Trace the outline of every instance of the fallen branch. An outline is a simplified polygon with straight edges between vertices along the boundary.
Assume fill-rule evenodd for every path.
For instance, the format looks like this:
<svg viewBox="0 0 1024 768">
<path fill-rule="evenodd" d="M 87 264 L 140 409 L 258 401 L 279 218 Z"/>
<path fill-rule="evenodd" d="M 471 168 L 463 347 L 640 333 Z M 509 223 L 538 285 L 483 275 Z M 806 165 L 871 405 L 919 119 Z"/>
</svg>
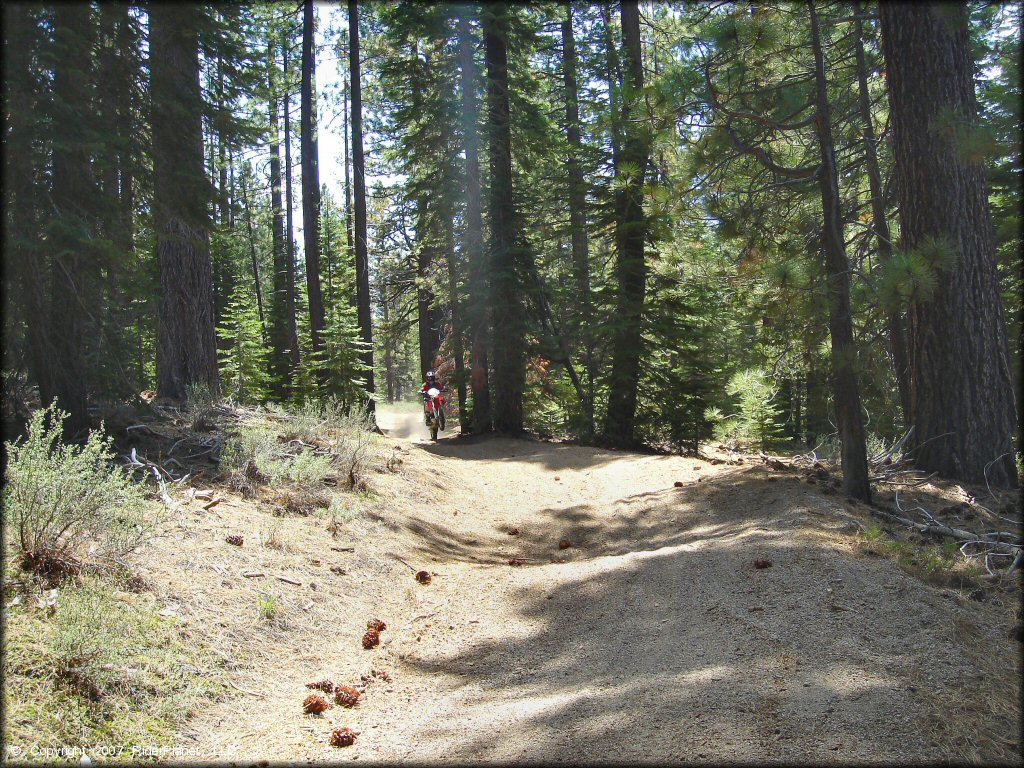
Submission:
<svg viewBox="0 0 1024 768">
<path fill-rule="evenodd" d="M 302 582 L 292 579 L 288 577 L 280 576 L 276 576 L 275 578 L 280 581 L 293 585 L 298 586 L 302 586 Z"/>
<path fill-rule="evenodd" d="M 929 522 L 919 522 L 903 516 L 888 511 L 881 507 L 873 507 L 873 514 L 896 521 L 923 534 L 939 537 L 950 537 L 962 542 L 961 551 L 967 557 L 965 550 L 970 545 L 984 545 L 988 547 L 987 554 L 1014 556 L 1024 552 L 1024 545 L 991 540 L 986 537 L 1003 533 L 999 532 L 995 534 L 979 534 L 950 526 L 937 520 L 926 510 L 922 507 L 917 507 L 906 511 L 900 504 L 897 492 L 896 501 L 898 510 L 905 515 L 909 511 L 922 511 L 927 517 Z"/>
<path fill-rule="evenodd" d="M 232 681 L 228 680 L 229 685 L 236 690 L 254 696 L 261 698 L 266 698 L 266 694 L 261 693 L 242 688 L 238 686 Z"/>
</svg>

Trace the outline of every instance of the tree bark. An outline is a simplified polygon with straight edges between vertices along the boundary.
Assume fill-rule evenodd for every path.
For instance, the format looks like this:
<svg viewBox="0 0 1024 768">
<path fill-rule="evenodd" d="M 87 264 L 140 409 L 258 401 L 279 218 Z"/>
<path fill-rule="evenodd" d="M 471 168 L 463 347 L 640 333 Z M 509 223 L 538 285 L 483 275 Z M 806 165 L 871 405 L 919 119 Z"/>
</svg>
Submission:
<svg viewBox="0 0 1024 768">
<path fill-rule="evenodd" d="M 932 295 L 913 304 L 908 312 L 914 459 L 919 468 L 968 481 L 1010 487 L 1019 485 L 1013 454 L 1016 417 L 1006 325 L 996 263 L 995 244 L 982 156 L 968 155 L 963 139 L 976 129 L 977 108 L 966 6 L 961 5 L 902 3 L 880 3 L 879 14 L 887 73 L 894 159 L 894 182 L 900 213 L 902 247 L 908 251 L 920 247 L 927 237 L 945 241 L 956 254 L 955 265 L 943 272 Z"/>
<path fill-rule="evenodd" d="M 72 132 L 72 126 L 91 110 L 92 48 L 96 33 L 91 6 L 70 4 L 57 6 L 54 17 L 55 54 L 53 87 L 58 135 L 54 143 L 52 154 L 53 182 L 50 194 L 56 214 L 48 240 L 52 249 L 51 312 L 49 327 L 54 355 L 53 394 L 59 406 L 70 415 L 63 428 L 66 435 L 73 436 L 86 430 L 89 425 L 87 406 L 87 372 L 83 349 L 84 308 L 87 272 L 98 272 L 97 255 L 93 246 L 93 212 L 90 208 L 98 192 L 90 162 L 89 150 L 84 140 Z"/>
<path fill-rule="evenodd" d="M 579 163 L 582 148 L 577 79 L 577 60 L 573 28 L 572 3 L 567 1 L 561 27 L 563 47 L 563 74 L 565 90 L 566 129 L 569 148 L 567 160 L 568 169 L 571 246 L 574 281 L 580 302 L 579 327 L 584 348 L 584 364 L 587 376 L 586 393 L 584 404 L 587 431 L 591 436 L 594 432 L 594 363 L 593 359 L 594 343 L 592 329 L 592 302 L 590 290 L 589 258 L 586 213 L 586 193 L 583 173 Z"/>
<path fill-rule="evenodd" d="M 350 107 L 349 88 L 343 83 L 342 101 L 343 105 L 343 144 L 345 215 L 347 258 L 349 263 L 355 264 L 356 258 L 354 240 L 354 227 L 351 180 L 350 141 L 349 121 Z M 350 302 L 352 306 L 358 307 L 358 290 L 356 295 L 350 295 Z"/>
<path fill-rule="evenodd" d="M 470 300 L 468 308 L 470 346 L 470 387 L 473 403 L 470 428 L 473 433 L 482 433 L 491 429 L 487 344 L 489 335 L 488 308 L 486 282 L 486 258 L 483 245 L 483 232 L 479 159 L 478 106 L 476 94 L 477 72 L 474 60 L 475 41 L 468 12 L 462 11 L 458 24 L 460 78 L 462 102 L 461 116 L 465 159 L 465 220 L 463 232 L 463 246 L 469 273 Z"/>
<path fill-rule="evenodd" d="M 465 377 L 464 344 L 462 308 L 459 299 L 458 270 L 454 228 L 455 210 L 454 191 L 445 191 L 439 194 L 438 199 L 440 225 L 442 229 L 442 245 L 446 258 L 451 328 L 451 347 L 454 360 L 454 374 L 459 412 L 460 432 L 468 432 L 470 427 L 467 406 L 467 390 Z M 451 145 L 450 135 L 451 127 L 442 117 L 440 144 L 445 148 Z M 451 178 L 446 160 L 445 184 L 452 190 L 456 189 L 456 180 Z"/>
<path fill-rule="evenodd" d="M 54 377 L 58 368 L 51 342 L 49 308 L 47 304 L 50 257 L 40 235 L 41 218 L 39 208 L 41 182 L 37 182 L 37 166 L 41 161 L 32 149 L 39 130 L 38 94 L 31 75 L 40 29 L 33 7 L 23 3 L 8 3 L 3 6 L 4 25 L 5 107 L 4 161 L 6 181 L 4 188 L 4 260 L 10 269 L 11 281 L 3 280 L 4 309 L 10 319 L 19 315 L 10 309 L 18 308 L 25 323 L 29 367 L 32 378 L 38 385 L 42 402 L 50 404 L 56 395 Z"/>
<path fill-rule="evenodd" d="M 154 190 L 154 213 L 161 292 L 157 329 L 157 384 L 159 396 L 185 398 L 189 384 L 205 385 L 214 394 L 220 393 L 214 325 L 213 279 L 209 245 L 207 206 L 210 190 L 203 168 L 202 105 L 200 86 L 197 30 L 203 10 L 195 5 L 154 3 L 150 7 L 150 54 Z"/>
<path fill-rule="evenodd" d="M 865 438 L 856 370 L 856 347 L 854 343 L 850 294 L 850 278 L 843 231 L 843 226 L 826 78 L 818 17 L 813 0 L 808 0 L 812 46 L 814 54 L 817 116 L 815 122 L 821 158 L 821 166 L 818 177 L 822 200 L 823 218 L 822 238 L 826 264 L 832 361 L 832 384 L 840 438 L 844 489 L 847 496 L 869 503 L 871 496 Z"/>
<path fill-rule="evenodd" d="M 886 213 L 886 199 L 876 149 L 877 142 L 872 119 L 864 44 L 861 0 L 855 0 L 854 9 L 856 36 L 856 57 L 858 84 L 858 102 L 862 124 L 862 133 L 865 150 L 865 164 L 868 176 L 872 210 L 872 226 L 875 233 L 879 261 L 883 264 L 892 257 L 891 234 Z M 901 312 L 888 312 L 886 318 L 893 368 L 899 392 L 904 428 L 909 427 L 911 420 L 909 366 L 907 354 L 904 322 Z"/>
<path fill-rule="evenodd" d="M 314 0 L 303 0 L 303 29 L 302 42 L 300 130 L 304 250 L 306 269 L 307 294 L 310 319 L 312 353 L 316 357 L 322 349 L 325 317 L 320 281 L 319 227 L 320 205 L 320 186 L 318 169 L 316 123 L 317 119 L 313 88 L 315 74 L 314 41 Z"/>
<path fill-rule="evenodd" d="M 493 430 L 503 434 L 519 434 L 523 428 L 523 392 L 525 385 L 525 336 L 516 213 L 512 193 L 511 139 L 508 82 L 508 4 L 492 3 L 483 8 L 482 15 L 487 80 L 488 120 L 490 130 L 489 157 L 491 175 L 490 196 L 491 243 L 490 250 L 491 281 L 490 292 L 494 327 L 501 332 L 501 343 L 495 342 L 493 350 L 494 377 L 491 381 L 491 395 Z"/>
<path fill-rule="evenodd" d="M 250 249 L 251 264 L 261 330 L 261 336 L 266 342 L 267 338 L 267 325 L 260 279 L 255 237 L 251 209 L 249 202 L 246 178 L 243 174 L 242 181 L 242 195 L 245 211 Z"/>
<path fill-rule="evenodd" d="M 642 129 L 630 118 L 641 108 L 644 83 L 638 6 L 636 0 L 621 0 L 621 15 L 623 50 L 626 66 L 618 116 L 623 138 L 615 175 L 621 175 L 621 167 L 627 163 L 633 176 L 616 192 L 616 237 L 617 253 L 616 272 L 619 284 L 616 317 L 616 328 L 612 341 L 612 370 L 609 380 L 608 409 L 605 422 L 605 437 L 614 444 L 628 445 L 633 443 L 640 364 L 643 353 L 642 322 L 646 282 L 645 246 L 646 222 L 643 207 L 643 185 L 649 151 Z"/>
<path fill-rule="evenodd" d="M 354 215 L 354 232 L 356 263 L 357 309 L 361 340 L 366 346 L 361 356 L 366 369 L 365 384 L 368 396 L 367 407 L 371 414 L 375 409 L 375 401 L 373 397 L 375 390 L 373 364 L 371 304 L 370 300 L 365 177 L 365 164 L 362 139 L 361 70 L 359 36 L 359 14 L 356 0 L 349 0 L 350 76 L 352 94 L 351 115 L 352 132 L 353 186 L 355 208 Z"/>
<path fill-rule="evenodd" d="M 291 86 L 288 67 L 291 36 L 286 30 L 282 45 L 282 63 L 285 88 L 283 101 L 285 146 L 285 238 L 286 260 L 286 292 L 285 296 L 286 308 L 287 345 L 292 369 L 289 375 L 289 384 L 300 362 L 300 348 L 298 340 L 295 259 L 293 183 L 290 110 Z"/>
<path fill-rule="evenodd" d="M 280 149 L 279 116 L 281 105 L 277 95 L 275 42 L 272 38 L 268 41 L 269 133 L 271 202 L 272 256 L 273 268 L 270 333 L 271 341 L 271 375 L 273 391 L 277 398 L 283 400 L 287 398 L 290 390 L 293 372 L 290 350 L 289 317 L 294 324 L 294 310 L 289 310 L 289 275 L 288 256 L 285 241 Z"/>
</svg>

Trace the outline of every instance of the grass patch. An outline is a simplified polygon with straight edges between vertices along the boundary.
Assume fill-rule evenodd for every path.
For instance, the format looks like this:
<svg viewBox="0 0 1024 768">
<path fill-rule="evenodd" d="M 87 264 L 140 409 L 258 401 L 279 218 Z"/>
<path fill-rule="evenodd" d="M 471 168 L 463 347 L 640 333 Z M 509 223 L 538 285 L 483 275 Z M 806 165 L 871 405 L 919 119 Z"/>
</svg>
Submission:
<svg viewBox="0 0 1024 768">
<path fill-rule="evenodd" d="M 20 747 L 26 755 L 35 747 L 121 750 L 125 759 L 131 759 L 131 748 L 171 746 L 172 727 L 184 721 L 188 716 L 223 690 L 215 660 L 204 652 L 188 628 L 174 619 L 159 616 L 153 598 L 120 591 L 109 582 L 89 575 L 76 584 L 57 587 L 55 605 L 40 607 L 32 588 L 22 591 L 20 603 L 5 610 L 4 701 L 6 714 L 3 737 L 4 744 Z"/>
<path fill-rule="evenodd" d="M 948 536 L 942 543 L 917 542 L 892 536 L 876 525 L 870 525 L 860 534 L 859 549 L 871 555 L 885 557 L 894 561 L 906 572 L 928 583 L 961 589 L 976 588 L 980 583 L 980 576 L 985 572 L 982 566 L 969 562 L 960 554 L 958 543 Z"/>
<path fill-rule="evenodd" d="M 280 605 L 276 596 L 262 592 L 258 597 L 257 609 L 260 620 L 272 624 L 276 623 L 280 615 Z"/>
<path fill-rule="evenodd" d="M 308 403 L 296 410 L 275 412 L 270 419 L 241 426 L 227 441 L 221 455 L 221 467 L 232 487 L 247 496 L 256 495 L 259 485 L 288 486 L 310 490 L 336 477 L 352 489 L 366 488 L 365 475 L 369 468 L 380 460 L 380 442 L 372 427 L 372 419 L 365 410 L 357 409 L 346 410 L 334 400 L 323 403 Z"/>
</svg>

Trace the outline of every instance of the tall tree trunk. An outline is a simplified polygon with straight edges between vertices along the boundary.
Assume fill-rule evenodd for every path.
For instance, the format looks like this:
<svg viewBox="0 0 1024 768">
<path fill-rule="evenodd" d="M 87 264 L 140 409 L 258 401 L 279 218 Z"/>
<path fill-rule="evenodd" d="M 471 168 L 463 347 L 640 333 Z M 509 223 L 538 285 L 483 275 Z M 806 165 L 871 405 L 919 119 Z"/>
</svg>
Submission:
<svg viewBox="0 0 1024 768">
<path fill-rule="evenodd" d="M 956 254 L 955 264 L 941 276 L 933 295 L 913 304 L 908 313 L 911 356 L 911 397 L 914 458 L 918 468 L 973 482 L 1012 487 L 1019 485 L 1013 455 L 1016 417 L 1007 334 L 997 269 L 995 247 L 983 158 L 968 154 L 965 140 L 977 127 L 977 108 L 966 5 L 880 3 L 879 12 L 887 74 L 894 161 L 894 181 L 899 205 L 902 247 L 910 252 L 932 237 L 945 244 Z"/>
<path fill-rule="evenodd" d="M 431 227 L 437 219 L 434 200 L 436 196 L 429 191 L 421 188 L 416 197 L 416 217 L 417 320 L 420 363 L 420 374 L 423 379 L 428 371 L 434 368 L 442 338 L 438 309 L 434 306 L 436 302 L 433 268 L 437 248 L 436 234 Z M 424 78 L 430 70 L 429 51 L 425 52 L 426 62 L 421 62 L 417 42 L 412 42 L 411 58 L 414 68 L 412 75 L 412 112 L 419 115 L 424 110 L 421 95 L 428 88 Z"/>
<path fill-rule="evenodd" d="M 294 309 L 289 307 L 289 275 L 288 256 L 285 241 L 280 149 L 279 118 L 281 104 L 277 96 L 275 42 L 271 39 L 268 43 L 269 133 L 271 202 L 272 256 L 273 268 L 272 279 L 273 291 L 270 305 L 271 319 L 270 327 L 271 353 L 270 363 L 273 392 L 278 399 L 286 400 L 291 387 L 293 371 L 290 349 L 289 323 L 294 323 Z"/>
<path fill-rule="evenodd" d="M 451 327 L 451 345 L 455 369 L 454 374 L 456 385 L 459 413 L 460 431 L 467 434 L 470 429 L 469 414 L 467 410 L 467 390 L 465 376 L 463 321 L 462 310 L 459 299 L 458 270 L 455 245 L 453 192 L 441 192 L 439 217 L 442 229 L 443 247 L 446 257 Z M 448 125 L 443 125 L 441 142 L 443 146 L 449 146 Z M 449 178 L 450 189 L 456 189 L 456 181 Z"/>
<path fill-rule="evenodd" d="M 523 393 L 525 386 L 525 339 L 524 312 L 519 275 L 521 271 L 518 224 L 512 193 L 512 172 L 507 50 L 510 8 L 504 3 L 493 3 L 484 7 L 481 15 L 484 38 L 487 80 L 488 120 L 490 130 L 489 157 L 491 175 L 490 196 L 491 243 L 490 251 L 491 283 L 490 295 L 494 328 L 501 331 L 501 342 L 495 339 L 493 350 L 494 376 L 491 383 L 493 429 L 498 433 L 517 434 L 523 430 Z"/>
<path fill-rule="evenodd" d="M 25 322 L 31 376 L 38 386 L 42 402 L 50 403 L 56 395 L 55 377 L 58 367 L 51 341 L 49 309 L 47 303 L 49 265 L 48 248 L 41 241 L 39 208 L 41 184 L 36 182 L 36 159 L 33 146 L 39 131 L 36 87 L 31 77 L 34 54 L 41 33 L 35 9 L 28 4 L 8 3 L 3 6 L 4 31 L 5 105 L 4 163 L 6 180 L 4 187 L 4 261 L 9 266 L 11 281 L 3 280 L 4 309 L 8 318 L 18 317 L 17 308 Z"/>
<path fill-rule="evenodd" d="M 286 322 L 289 357 L 292 367 L 291 378 L 298 367 L 300 360 L 300 349 L 298 336 L 297 315 L 294 224 L 293 179 L 291 143 L 291 85 L 288 66 L 291 41 L 291 35 L 286 31 L 282 42 L 283 58 L 284 99 L 283 103 L 285 144 L 285 194 L 286 214 L 285 218 L 286 280 Z"/>
<path fill-rule="evenodd" d="M 474 60 L 475 41 L 467 12 L 462 10 L 458 21 L 459 59 L 462 105 L 461 109 L 463 141 L 465 153 L 465 213 L 463 251 L 466 257 L 469 274 L 470 302 L 468 307 L 470 345 L 470 385 L 473 402 L 471 430 L 474 434 L 489 431 L 491 427 L 487 348 L 488 338 L 488 310 L 485 255 L 483 245 L 483 233 L 479 160 L 478 107 L 476 93 L 477 72 Z"/>
<path fill-rule="evenodd" d="M 391 345 L 384 342 L 384 360 L 386 393 L 387 403 L 393 403 L 396 397 L 395 376 L 395 363 Z M 386 284 L 380 278 L 378 285 L 382 317 L 384 328 L 388 328 L 390 323 L 390 305 L 386 293 Z"/>
<path fill-rule="evenodd" d="M 344 213 L 346 230 L 347 263 L 355 264 L 354 227 L 352 203 L 349 121 L 350 106 L 349 89 L 347 83 L 343 83 L 342 99 L 343 103 L 343 136 L 344 140 L 343 147 L 345 209 Z M 350 294 L 349 301 L 352 306 L 358 306 L 358 297 Z"/>
<path fill-rule="evenodd" d="M 218 154 L 217 165 L 219 184 L 218 193 L 216 198 L 218 213 L 218 223 L 225 226 L 228 222 L 228 198 L 226 145 L 223 113 L 225 109 L 223 64 L 222 55 L 218 52 L 216 60 L 217 87 L 216 122 L 217 150 Z"/>
<path fill-rule="evenodd" d="M 371 413 L 375 411 L 371 313 L 369 277 L 365 176 L 365 163 L 363 150 L 362 135 L 361 72 L 359 37 L 359 14 L 356 0 L 349 0 L 350 68 L 350 79 L 352 95 L 351 107 L 353 172 L 355 210 L 354 215 L 354 228 L 358 317 L 361 340 L 366 346 L 361 356 L 366 368 L 365 376 L 366 390 L 369 396 L 367 406 Z"/>
<path fill-rule="evenodd" d="M 887 262 L 892 256 L 891 234 L 886 214 L 886 199 L 876 149 L 877 139 L 874 131 L 868 86 L 863 33 L 862 8 L 860 0 L 854 0 L 854 11 L 856 30 L 856 57 L 858 84 L 858 102 L 862 124 L 862 133 L 865 150 L 865 163 L 868 176 L 872 210 L 872 223 L 876 238 L 878 258 L 881 263 Z M 899 392 L 904 428 L 909 427 L 911 420 L 909 368 L 903 317 L 899 311 L 887 312 L 886 322 L 890 343 L 893 367 Z"/>
<path fill-rule="evenodd" d="M 198 5 L 154 3 L 150 5 L 150 54 L 154 188 L 154 213 L 161 292 L 157 329 L 157 361 L 158 395 L 183 399 L 190 384 L 206 385 L 214 395 L 220 391 L 214 327 L 213 280 L 209 244 L 207 204 L 210 190 L 203 169 L 202 119 L 197 30 L 203 11 Z"/>
<path fill-rule="evenodd" d="M 846 255 L 841 208 L 824 62 L 818 17 L 813 0 L 808 0 L 811 34 L 815 65 L 816 100 L 817 118 L 815 122 L 821 158 L 821 166 L 818 173 L 823 213 L 822 238 L 826 262 L 832 359 L 832 384 L 840 438 L 844 489 L 847 495 L 868 503 L 871 497 L 864 430 L 856 371 L 856 358 L 849 291 L 850 287 L 849 266 Z"/>
<path fill-rule="evenodd" d="M 250 205 L 248 197 L 248 192 L 245 175 L 242 181 L 242 195 L 246 218 L 250 250 L 251 264 L 261 330 L 261 336 L 266 342 L 267 338 L 267 326 L 260 279 L 255 236 Z"/>
<path fill-rule="evenodd" d="M 418 197 L 417 207 L 418 213 L 416 229 L 417 233 L 417 320 L 420 361 L 420 375 L 425 378 L 427 371 L 434 367 L 434 362 L 437 357 L 441 338 L 438 313 L 434 305 L 435 301 L 432 270 L 435 246 L 429 239 L 427 219 L 429 215 L 427 197 L 424 193 Z"/>
<path fill-rule="evenodd" d="M 580 303 L 579 326 L 585 351 L 584 360 L 587 377 L 585 406 L 586 430 L 591 436 L 594 431 L 594 411 L 593 407 L 594 375 L 592 319 L 592 302 L 590 290 L 589 259 L 586 214 L 586 195 L 583 173 L 579 163 L 582 148 L 579 109 L 577 75 L 577 61 L 573 29 L 572 4 L 567 1 L 561 27 L 563 47 L 563 73 L 565 89 L 566 130 L 569 147 L 567 162 L 568 167 L 571 246 L 574 282 Z"/>
<path fill-rule="evenodd" d="M 626 66 L 618 116 L 623 138 L 615 175 L 621 176 L 621 167 L 627 164 L 633 174 L 616 193 L 616 239 L 617 251 L 616 272 L 619 284 L 615 330 L 612 341 L 612 372 L 609 379 L 608 411 L 605 422 L 605 435 L 613 443 L 623 445 L 633 444 L 638 385 L 643 347 L 641 323 L 645 296 L 646 268 L 644 253 L 646 222 L 643 207 L 643 185 L 649 150 L 640 128 L 634 127 L 631 117 L 643 107 L 642 92 L 644 83 L 638 6 L 636 0 L 621 0 L 621 15 L 623 50 Z"/>
<path fill-rule="evenodd" d="M 303 227 L 307 290 L 313 356 L 318 356 L 323 346 L 323 332 L 325 325 L 325 315 L 320 283 L 319 227 L 320 207 L 320 188 L 318 168 L 317 129 L 316 105 L 314 98 L 315 58 L 314 35 L 314 0 L 303 0 L 303 28 L 302 43 L 300 133 L 302 176 Z"/>
<path fill-rule="evenodd" d="M 70 415 L 64 426 L 65 435 L 75 435 L 88 429 L 87 394 L 87 373 L 83 350 L 84 306 L 87 274 L 97 270 L 97 255 L 91 245 L 93 212 L 90 208 L 97 193 L 87 143 L 70 132 L 75 124 L 91 111 L 92 45 L 96 35 L 91 6 L 69 4 L 56 7 L 54 19 L 55 54 L 53 92 L 56 110 L 55 122 L 61 132 L 54 144 L 52 155 L 53 179 L 51 196 L 57 216 L 48 239 L 53 254 L 50 328 L 54 354 L 53 393 L 58 403 Z"/>
</svg>

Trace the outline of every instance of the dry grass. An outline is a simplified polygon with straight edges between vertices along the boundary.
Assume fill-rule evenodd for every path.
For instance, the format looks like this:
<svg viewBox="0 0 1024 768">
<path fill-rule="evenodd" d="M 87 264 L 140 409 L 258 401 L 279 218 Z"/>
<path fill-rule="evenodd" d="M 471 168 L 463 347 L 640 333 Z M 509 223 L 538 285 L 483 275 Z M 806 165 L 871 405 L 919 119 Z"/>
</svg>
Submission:
<svg viewBox="0 0 1024 768">
<path fill-rule="evenodd" d="M 955 677 L 950 684 L 938 689 L 922 684 L 921 693 L 929 709 L 928 734 L 953 763 L 1024 765 L 1020 736 L 1022 724 L 1019 682 L 1021 675 L 1021 658 L 1018 641 L 1009 639 L 1010 622 L 1005 622 L 1004 605 L 996 605 L 980 618 L 996 623 L 990 630 L 984 630 L 963 614 L 957 613 L 952 620 L 950 630 L 970 666 L 970 672 Z"/>
</svg>

